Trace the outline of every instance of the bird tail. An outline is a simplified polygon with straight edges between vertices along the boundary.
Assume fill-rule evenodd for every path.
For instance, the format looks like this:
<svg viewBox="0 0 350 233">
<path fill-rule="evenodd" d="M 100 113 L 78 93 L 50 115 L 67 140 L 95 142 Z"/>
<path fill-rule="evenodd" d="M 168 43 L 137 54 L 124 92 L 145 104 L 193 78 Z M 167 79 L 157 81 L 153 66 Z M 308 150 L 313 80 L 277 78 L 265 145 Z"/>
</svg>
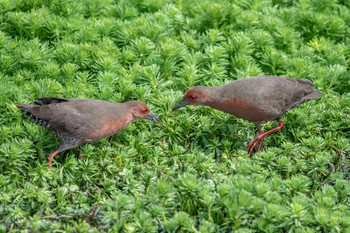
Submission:
<svg viewBox="0 0 350 233">
<path fill-rule="evenodd" d="M 15 104 L 17 107 L 18 108 L 24 113 L 26 114 L 31 112 L 31 110 L 34 106 L 33 105 L 29 105 L 25 104 L 15 103 Z"/>
<path fill-rule="evenodd" d="M 304 96 L 295 106 L 292 106 L 292 108 L 297 106 L 303 103 L 319 98 L 323 96 L 324 96 L 324 94 L 315 90 L 313 90 L 313 91 Z"/>
<path fill-rule="evenodd" d="M 323 96 L 324 96 L 324 94 L 318 91 L 314 90 L 308 94 L 307 95 L 303 97 L 304 102 L 319 98 Z"/>
<path fill-rule="evenodd" d="M 313 90 L 313 91 L 307 94 L 303 97 L 297 102 L 295 103 L 290 107 L 291 109 L 296 107 L 299 106 L 299 105 L 304 103 L 321 97 L 325 95 L 324 94 L 315 90 Z"/>
<path fill-rule="evenodd" d="M 35 122 L 40 125 L 42 125 L 48 128 L 50 127 L 49 123 L 45 120 L 42 119 L 37 116 L 36 115 L 38 108 L 41 108 L 38 106 L 23 104 L 15 103 L 15 104 L 25 115 L 25 116 L 29 118 Z"/>
<path fill-rule="evenodd" d="M 32 114 L 32 111 L 35 106 L 34 105 L 30 105 L 24 104 L 15 103 L 15 104 L 17 107 L 18 108 L 28 117 L 34 120 L 35 121 L 37 121 L 36 117 Z"/>
</svg>

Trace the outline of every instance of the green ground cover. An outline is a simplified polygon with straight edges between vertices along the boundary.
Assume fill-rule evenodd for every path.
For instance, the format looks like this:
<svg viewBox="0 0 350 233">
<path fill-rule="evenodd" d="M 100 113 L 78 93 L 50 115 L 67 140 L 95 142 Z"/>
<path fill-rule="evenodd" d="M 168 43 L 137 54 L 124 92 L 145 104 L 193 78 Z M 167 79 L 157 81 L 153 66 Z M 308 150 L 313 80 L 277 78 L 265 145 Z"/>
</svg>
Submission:
<svg viewBox="0 0 350 233">
<path fill-rule="evenodd" d="M 114 0 L 0 0 L 0 232 L 97 232 L 102 231 L 125 232 L 350 232 L 350 166 L 349 162 L 350 114 L 350 2 L 346 0 L 215 0 Z M 219 85 L 235 79 L 264 74 L 313 80 L 317 89 L 327 95 L 290 111 L 283 119 L 287 126 L 282 131 L 267 138 L 261 153 L 249 157 L 244 150 L 246 145 L 256 134 L 253 124 L 209 108 L 192 106 L 172 113 L 171 109 L 187 88 L 196 85 Z M 164 123 L 163 127 L 147 121 L 138 121 L 131 124 L 110 141 L 104 140 L 83 147 L 84 159 L 77 159 L 78 150 L 71 150 L 56 157 L 52 171 L 48 171 L 46 156 L 57 148 L 59 143 L 47 130 L 24 118 L 13 102 L 30 103 L 35 99 L 43 96 L 93 98 L 121 102 L 138 99 L 146 102 Z M 268 123 L 263 127 L 270 130 L 276 123 Z"/>
</svg>

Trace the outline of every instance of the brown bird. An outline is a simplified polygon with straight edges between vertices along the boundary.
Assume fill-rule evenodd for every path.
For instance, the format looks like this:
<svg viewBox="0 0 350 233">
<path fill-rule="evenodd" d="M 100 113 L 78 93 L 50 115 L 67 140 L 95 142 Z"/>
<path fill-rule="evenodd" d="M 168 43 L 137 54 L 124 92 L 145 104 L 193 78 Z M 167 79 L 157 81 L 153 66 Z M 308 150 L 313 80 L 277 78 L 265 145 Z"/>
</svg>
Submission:
<svg viewBox="0 0 350 233">
<path fill-rule="evenodd" d="M 186 91 L 183 98 L 173 109 L 173 111 L 186 105 L 205 105 L 224 112 L 232 114 L 238 117 L 254 123 L 258 131 L 258 136 L 247 145 L 246 150 L 248 153 L 252 153 L 253 149 L 258 145 L 257 151 L 260 151 L 265 137 L 282 129 L 285 126 L 281 119 L 284 114 L 291 109 L 305 102 L 322 97 L 324 94 L 315 90 L 311 81 L 307 80 L 301 80 L 270 76 L 257 76 L 233 81 L 225 85 L 209 87 L 199 86 L 193 87 Z M 278 121 L 280 125 L 264 133 L 261 129 L 261 123 L 265 121 L 271 121 L 273 120 Z"/>
<path fill-rule="evenodd" d="M 36 122 L 52 131 L 61 141 L 59 148 L 48 156 L 48 160 L 49 168 L 51 168 L 53 158 L 60 152 L 70 149 L 114 135 L 125 127 L 131 122 L 138 119 L 144 119 L 146 118 L 158 123 L 161 121 L 153 114 L 145 103 L 138 101 L 131 101 L 123 103 L 114 103 L 102 100 L 86 99 L 47 98 L 41 98 L 34 101 L 37 105 L 16 104 L 17 107 Z"/>
</svg>

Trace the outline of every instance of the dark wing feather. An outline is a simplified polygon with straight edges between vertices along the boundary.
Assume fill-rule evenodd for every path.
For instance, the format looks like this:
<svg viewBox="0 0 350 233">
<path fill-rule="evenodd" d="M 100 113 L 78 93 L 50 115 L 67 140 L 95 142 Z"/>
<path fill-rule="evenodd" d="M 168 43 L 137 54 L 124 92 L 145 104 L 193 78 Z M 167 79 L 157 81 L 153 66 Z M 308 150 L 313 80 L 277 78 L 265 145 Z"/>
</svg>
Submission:
<svg viewBox="0 0 350 233">
<path fill-rule="evenodd" d="M 48 104 L 50 105 L 36 106 L 31 109 L 31 114 L 37 118 L 47 123 L 46 127 L 62 133 L 67 133 L 69 134 L 74 133 L 78 137 L 78 132 L 83 133 L 85 132 L 80 129 L 87 126 L 87 122 L 81 120 L 82 116 L 77 110 L 69 105 L 59 104 Z"/>
</svg>

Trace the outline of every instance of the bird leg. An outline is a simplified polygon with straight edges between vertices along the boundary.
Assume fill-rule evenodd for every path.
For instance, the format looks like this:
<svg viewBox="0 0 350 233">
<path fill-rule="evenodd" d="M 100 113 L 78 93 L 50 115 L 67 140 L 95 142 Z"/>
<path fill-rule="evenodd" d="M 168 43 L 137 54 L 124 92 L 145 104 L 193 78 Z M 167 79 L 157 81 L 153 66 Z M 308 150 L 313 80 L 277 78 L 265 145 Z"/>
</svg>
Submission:
<svg viewBox="0 0 350 233">
<path fill-rule="evenodd" d="M 113 137 L 114 136 L 110 136 L 108 140 L 110 145 L 112 145 Z"/>
<path fill-rule="evenodd" d="M 258 130 L 259 133 L 258 136 L 250 142 L 248 144 L 246 148 L 246 151 L 250 154 L 251 154 L 253 150 L 259 142 L 259 145 L 257 151 L 260 151 L 265 137 L 273 133 L 277 132 L 283 128 L 284 127 L 284 123 L 281 121 L 280 121 L 278 126 L 264 133 L 262 131 L 259 127 Z"/>
<path fill-rule="evenodd" d="M 79 159 L 83 159 L 83 156 L 82 149 L 83 148 L 79 147 L 79 152 L 78 157 Z"/>
<path fill-rule="evenodd" d="M 264 139 L 264 137 L 262 138 L 261 139 L 259 143 L 258 150 L 256 151 L 260 151 L 261 150 Z M 262 132 L 261 128 L 258 129 L 258 133 L 259 135 L 263 134 L 263 130 Z"/>
<path fill-rule="evenodd" d="M 48 166 L 50 170 L 52 167 L 52 161 L 55 156 L 61 151 L 57 150 L 55 151 L 51 154 L 48 156 Z"/>
<path fill-rule="evenodd" d="M 260 150 L 264 140 L 264 137 L 261 137 L 261 136 L 263 133 L 261 129 L 259 127 L 258 132 L 258 136 L 255 138 L 250 142 L 248 144 L 246 148 L 246 153 L 247 151 L 249 155 L 250 154 L 254 151 L 253 150 L 256 146 L 259 141 L 259 145 L 257 151 L 259 151 Z"/>
<path fill-rule="evenodd" d="M 52 161 L 56 155 L 60 152 L 65 151 L 67 148 L 60 146 L 61 147 L 49 155 L 48 156 L 48 166 L 51 170 L 52 166 Z M 83 155 L 81 146 L 79 146 L 79 151 L 78 158 L 81 159 L 83 158 Z"/>
</svg>

